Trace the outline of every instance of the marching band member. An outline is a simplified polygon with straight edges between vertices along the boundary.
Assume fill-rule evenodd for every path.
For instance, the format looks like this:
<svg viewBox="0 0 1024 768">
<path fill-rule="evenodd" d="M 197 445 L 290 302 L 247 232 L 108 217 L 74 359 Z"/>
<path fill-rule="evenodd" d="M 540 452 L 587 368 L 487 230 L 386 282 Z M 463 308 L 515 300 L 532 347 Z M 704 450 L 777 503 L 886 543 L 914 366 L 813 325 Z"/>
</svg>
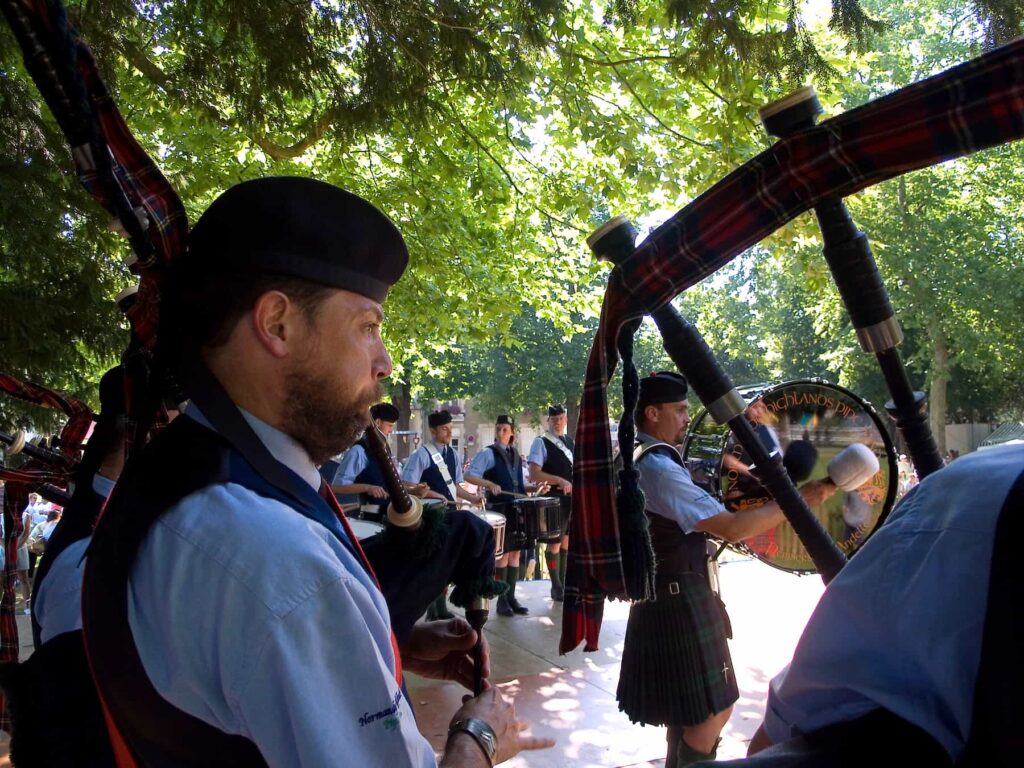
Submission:
<svg viewBox="0 0 1024 768">
<path fill-rule="evenodd" d="M 574 441 L 567 433 L 567 414 L 564 406 L 556 404 L 548 407 L 548 431 L 533 440 L 528 456 L 531 480 L 535 483 L 548 483 L 552 496 L 559 496 L 562 506 L 562 528 L 565 532 L 559 541 L 546 543 L 546 562 L 551 578 L 551 599 L 557 602 L 562 602 L 569 540 L 568 534 L 571 509 L 572 477 Z"/>
<path fill-rule="evenodd" d="M 462 464 L 452 445 L 452 415 L 447 409 L 428 414 L 428 423 L 431 439 L 411 454 L 403 469 L 402 480 L 409 483 L 426 483 L 429 489 L 453 505 L 460 499 L 476 504 L 482 504 L 482 497 L 468 492 L 461 485 L 464 480 Z M 454 616 L 448 609 L 445 589 L 427 612 L 427 619 L 449 619 Z"/>
<path fill-rule="evenodd" d="M 707 533 L 729 541 L 738 541 L 777 526 L 785 517 L 775 502 L 735 513 L 726 511 L 721 503 L 694 485 L 675 446 L 684 440 L 688 424 L 687 381 L 678 373 L 664 372 L 641 378 L 636 417 L 640 445 L 635 452 L 641 487 L 645 495 L 656 564 L 656 600 L 636 603 L 630 608 L 617 693 L 618 706 L 635 722 L 667 726 L 667 768 L 676 768 L 715 757 L 719 736 L 739 695 L 727 641 L 731 633 L 724 607 L 709 585 Z M 835 486 L 822 480 L 805 484 L 800 491 L 810 506 L 817 506 L 835 491 Z"/>
<path fill-rule="evenodd" d="M 462 620 L 418 626 L 399 656 L 385 601 L 341 510 L 316 465 L 350 445 L 365 428 L 368 408 L 380 399 L 380 381 L 392 371 L 381 337 L 382 303 L 409 261 L 405 244 L 391 221 L 363 199 L 325 183 L 299 178 L 269 178 L 238 184 L 217 198 L 192 229 L 186 255 L 175 265 L 164 293 L 164 343 L 191 402 L 186 411 L 130 461 L 94 533 L 83 590 L 83 619 L 87 650 L 122 765 L 353 765 L 434 766 L 435 754 L 419 731 L 403 686 L 403 669 L 470 682 L 476 633 Z M 442 765 L 485 766 L 552 742 L 521 737 L 510 702 L 491 689 L 456 711 Z"/>
<path fill-rule="evenodd" d="M 385 519 L 389 501 L 382 470 L 376 460 L 367 449 L 364 436 L 345 452 L 332 478 L 326 478 L 332 489 L 338 496 L 358 494 L 362 503 L 376 505 L 379 511 L 373 516 L 379 523 Z M 379 403 L 370 408 L 370 415 L 377 429 L 386 437 L 392 433 L 400 415 L 398 410 L 392 403 Z M 405 483 L 407 490 L 417 496 L 441 499 L 441 495 L 428 489 L 424 484 Z"/>
<path fill-rule="evenodd" d="M 537 490 L 537 486 L 525 486 L 521 456 L 513 444 L 514 436 L 514 423 L 508 415 L 499 415 L 496 420 L 494 444 L 476 454 L 470 464 L 466 477 L 466 481 L 485 489 L 488 501 L 494 505 L 513 501 L 514 497 L 503 492 L 523 494 Z M 508 592 L 497 599 L 496 611 L 501 616 L 526 615 L 530 611 L 515 598 L 515 590 L 519 573 L 520 549 L 505 553 L 496 562 L 496 579 L 508 583 Z M 534 547 L 537 542 L 527 542 L 526 548 Z"/>
</svg>

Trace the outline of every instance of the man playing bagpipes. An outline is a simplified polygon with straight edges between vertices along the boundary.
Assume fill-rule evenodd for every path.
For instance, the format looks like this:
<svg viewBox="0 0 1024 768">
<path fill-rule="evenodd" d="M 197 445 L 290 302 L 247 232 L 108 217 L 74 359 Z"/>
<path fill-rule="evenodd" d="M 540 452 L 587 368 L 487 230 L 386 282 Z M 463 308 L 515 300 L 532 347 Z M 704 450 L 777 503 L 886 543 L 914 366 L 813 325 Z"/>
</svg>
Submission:
<svg viewBox="0 0 1024 768">
<path fill-rule="evenodd" d="M 687 382 L 681 375 L 663 371 L 641 379 L 636 412 L 639 445 L 634 454 L 646 503 L 657 570 L 656 597 L 654 601 L 634 603 L 630 609 L 617 694 L 619 705 L 632 721 L 667 726 L 667 767 L 680 768 L 702 759 L 714 759 L 719 736 L 739 695 L 727 641 L 731 635 L 725 610 L 711 588 L 708 576 L 707 533 L 735 542 L 777 526 L 785 517 L 776 502 L 735 513 L 726 511 L 721 503 L 694 485 L 675 446 L 685 438 L 688 423 Z M 811 507 L 819 506 L 836 490 L 833 484 L 821 481 L 804 484 L 800 492 Z"/>
<path fill-rule="evenodd" d="M 168 275 L 162 328 L 164 351 L 191 402 L 186 411 L 129 462 L 93 535 L 83 593 L 83 620 L 87 649 L 121 764 L 230 765 L 434 765 L 434 753 L 418 730 L 403 685 L 403 669 L 470 683 L 475 632 L 460 620 L 417 626 L 399 654 L 383 595 L 341 510 L 315 466 L 350 445 L 366 427 L 368 407 L 380 399 L 379 380 L 392 372 L 381 338 L 382 303 L 409 261 L 405 245 L 395 226 L 368 202 L 335 187 L 303 178 L 271 178 L 241 184 L 220 195 L 191 230 L 186 253 Z M 456 713 L 442 765 L 486 765 L 552 742 L 521 736 L 510 702 L 492 689 L 469 701 Z"/>
</svg>

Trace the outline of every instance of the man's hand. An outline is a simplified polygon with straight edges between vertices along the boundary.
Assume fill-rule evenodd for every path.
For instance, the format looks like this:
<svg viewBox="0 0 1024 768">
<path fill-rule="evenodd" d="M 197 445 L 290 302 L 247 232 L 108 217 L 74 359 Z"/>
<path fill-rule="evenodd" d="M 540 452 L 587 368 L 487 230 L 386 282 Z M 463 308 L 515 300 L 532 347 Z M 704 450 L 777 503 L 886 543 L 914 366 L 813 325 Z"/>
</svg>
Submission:
<svg viewBox="0 0 1024 768">
<path fill-rule="evenodd" d="M 808 482 L 801 486 L 799 490 L 801 495 L 809 507 L 813 509 L 818 507 L 834 494 L 837 490 L 837 486 L 829 480 L 817 480 Z"/>
<path fill-rule="evenodd" d="M 492 494 L 497 495 L 502 494 L 503 490 L 499 484 L 494 482 L 490 482 L 486 487 Z"/>
<path fill-rule="evenodd" d="M 468 718 L 478 718 L 488 723 L 496 735 L 497 741 L 497 752 L 493 763 L 497 765 L 511 758 L 523 750 L 535 750 L 549 748 L 555 745 L 555 739 L 524 736 L 522 732 L 530 726 L 527 722 L 516 720 L 513 700 L 493 688 L 485 691 L 475 698 L 465 697 L 463 706 L 456 712 L 452 721 Z"/>
<path fill-rule="evenodd" d="M 364 484 L 362 493 L 363 493 L 371 497 L 381 499 L 388 498 L 389 495 L 383 487 L 369 484 Z"/>
<path fill-rule="evenodd" d="M 437 499 L 443 501 L 447 501 L 447 497 L 446 497 L 439 493 L 428 489 L 423 494 L 422 498 Z"/>
<path fill-rule="evenodd" d="M 438 495 L 429 489 L 426 483 L 419 483 L 406 488 L 408 493 L 413 496 L 420 498 L 428 497 L 427 494 L 434 494 L 434 497 Z"/>
<path fill-rule="evenodd" d="M 408 640 L 400 649 L 403 667 L 421 676 L 433 679 L 454 681 L 471 691 L 475 688 L 472 651 L 476 643 L 478 635 L 464 618 L 457 617 L 446 621 L 419 623 L 415 625 Z M 490 674 L 489 647 L 485 637 L 482 642 L 482 674 L 484 687 L 489 688 L 488 678 Z"/>
<path fill-rule="evenodd" d="M 573 487 L 571 482 L 567 480 L 559 478 L 558 486 L 565 495 L 571 495 L 572 493 Z"/>
</svg>

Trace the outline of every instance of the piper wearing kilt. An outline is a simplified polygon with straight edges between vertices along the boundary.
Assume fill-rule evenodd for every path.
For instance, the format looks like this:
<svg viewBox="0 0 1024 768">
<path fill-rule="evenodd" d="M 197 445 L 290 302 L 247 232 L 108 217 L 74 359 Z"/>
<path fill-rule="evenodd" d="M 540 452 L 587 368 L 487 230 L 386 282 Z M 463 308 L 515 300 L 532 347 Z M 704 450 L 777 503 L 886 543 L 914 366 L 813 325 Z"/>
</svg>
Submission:
<svg viewBox="0 0 1024 768">
<path fill-rule="evenodd" d="M 726 511 L 719 502 L 694 484 L 675 445 L 683 441 L 689 423 L 686 380 L 677 373 L 661 372 L 642 379 L 636 413 L 639 444 L 634 453 L 646 502 L 657 572 L 655 601 L 635 603 L 630 609 L 617 692 L 619 707 L 634 722 L 668 726 L 666 768 L 675 768 L 715 757 L 719 734 L 728 720 L 738 693 L 727 639 L 732 636 L 724 606 L 711 588 L 707 570 L 707 533 L 734 542 L 775 527 L 785 518 L 775 502 L 736 513 Z M 819 505 L 835 488 L 819 481 L 806 484 L 800 491 L 811 507 Z"/>
</svg>

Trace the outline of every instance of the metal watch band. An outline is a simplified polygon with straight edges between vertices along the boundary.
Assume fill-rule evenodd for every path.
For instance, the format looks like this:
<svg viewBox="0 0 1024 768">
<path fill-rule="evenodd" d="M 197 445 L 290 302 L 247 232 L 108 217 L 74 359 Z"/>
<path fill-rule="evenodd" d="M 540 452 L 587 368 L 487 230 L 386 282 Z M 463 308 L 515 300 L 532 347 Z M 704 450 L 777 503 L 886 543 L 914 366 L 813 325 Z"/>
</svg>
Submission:
<svg viewBox="0 0 1024 768">
<path fill-rule="evenodd" d="M 497 751 L 497 738 L 492 728 L 486 721 L 476 718 L 463 718 L 452 722 L 449 728 L 449 734 L 460 731 L 465 732 L 472 736 L 484 752 L 490 765 L 493 767 Z"/>
</svg>

